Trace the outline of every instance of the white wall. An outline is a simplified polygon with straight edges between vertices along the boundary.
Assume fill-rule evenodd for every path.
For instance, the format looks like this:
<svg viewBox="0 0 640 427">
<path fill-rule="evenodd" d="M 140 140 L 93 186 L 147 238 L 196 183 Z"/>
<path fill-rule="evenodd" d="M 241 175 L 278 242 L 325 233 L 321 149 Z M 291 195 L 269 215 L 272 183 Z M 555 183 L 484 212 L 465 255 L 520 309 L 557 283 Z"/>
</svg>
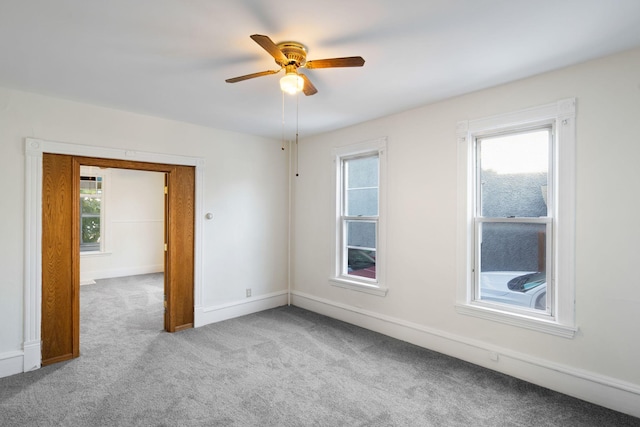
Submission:
<svg viewBox="0 0 640 427">
<path fill-rule="evenodd" d="M 103 206 L 105 213 L 101 237 L 104 241 L 104 252 L 100 253 L 81 252 L 80 267 L 80 279 L 81 283 L 97 279 L 160 272 L 164 271 L 164 173 L 119 169 L 108 169 L 108 175 L 105 179 L 105 190 Z"/>
<path fill-rule="evenodd" d="M 287 277 L 288 194 L 288 152 L 281 151 L 279 141 L 214 129 L 24 92 L 0 88 L 0 189 L 3 195 L 1 203 L 0 288 L 0 377 L 14 373 L 23 355 L 25 299 L 25 138 L 29 137 L 81 145 L 203 158 L 203 211 L 216 214 L 212 221 L 203 221 L 202 234 L 203 249 L 202 282 L 200 321 L 207 323 L 215 314 L 218 318 L 286 303 Z M 252 298 L 246 298 L 245 288 L 252 288 Z"/>
<path fill-rule="evenodd" d="M 565 392 L 640 416 L 640 341 L 636 336 L 640 321 L 640 289 L 637 272 L 640 232 L 636 216 L 640 203 L 640 168 L 636 167 L 640 152 L 640 50 L 633 51 L 457 98 L 301 141 L 300 148 L 300 176 L 295 179 L 292 251 L 294 303 Z M 25 178 L 24 137 L 29 137 L 88 145 L 201 157 L 205 159 L 204 210 L 215 213 L 214 221 L 204 221 L 203 312 L 210 321 L 243 312 L 246 287 L 254 292 L 247 310 L 265 307 L 272 296 L 287 292 L 287 159 L 275 141 L 17 91 L 0 89 L 0 182 L 2 217 L 0 224 L 0 377 L 13 369 L 23 343 Z M 574 96 L 578 102 L 576 314 L 579 331 L 572 340 L 456 314 L 456 122 L 549 103 Z M 332 239 L 331 147 L 388 136 L 388 222 L 387 297 L 379 297 L 328 285 Z M 500 354 L 497 362 L 489 361 L 489 350 Z"/>
<path fill-rule="evenodd" d="M 640 205 L 640 49 L 463 96 L 308 139 L 300 144 L 300 177 L 295 178 L 292 280 L 294 291 L 293 303 L 407 340 L 592 401 L 640 416 L 640 338 L 640 283 L 637 264 L 640 259 L 640 228 L 637 217 Z M 480 118 L 550 103 L 570 97 L 577 97 L 576 321 L 579 331 L 572 340 L 459 314 L 454 307 L 456 299 L 456 220 L 457 216 L 456 123 L 461 120 Z M 334 234 L 333 224 L 331 176 L 333 172 L 332 147 L 388 136 L 387 296 L 382 297 L 331 286 L 328 280 Z M 489 360 L 490 350 L 500 355 L 497 362 Z"/>
</svg>

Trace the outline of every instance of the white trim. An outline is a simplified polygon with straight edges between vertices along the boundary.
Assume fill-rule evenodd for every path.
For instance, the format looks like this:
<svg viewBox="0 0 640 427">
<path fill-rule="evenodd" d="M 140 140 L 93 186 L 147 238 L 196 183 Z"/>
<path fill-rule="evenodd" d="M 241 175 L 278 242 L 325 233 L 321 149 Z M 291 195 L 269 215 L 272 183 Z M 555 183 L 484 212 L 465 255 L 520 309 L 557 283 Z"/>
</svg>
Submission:
<svg viewBox="0 0 640 427">
<path fill-rule="evenodd" d="M 23 346 L 24 352 L 23 368 L 24 372 L 40 368 L 41 364 L 41 310 L 42 296 L 41 292 L 42 254 L 41 246 L 42 232 L 42 152 L 33 151 L 41 146 L 39 142 L 26 139 L 25 171 L 25 236 L 24 259 L 24 342 Z"/>
<path fill-rule="evenodd" d="M 205 208 L 204 204 L 205 196 L 204 184 L 205 180 L 205 162 L 204 158 L 195 158 L 195 194 L 195 203 L 194 210 L 195 220 L 194 229 L 195 249 L 194 256 L 194 312 L 202 304 L 204 265 L 204 230 Z"/>
<path fill-rule="evenodd" d="M 338 157 L 342 157 L 355 155 L 367 153 L 375 151 L 382 151 L 386 150 L 387 146 L 387 137 L 380 137 L 380 138 L 364 141 L 358 143 L 332 148 L 332 155 L 334 158 Z"/>
<path fill-rule="evenodd" d="M 497 309 L 492 309 L 491 307 L 467 305 L 468 304 L 456 304 L 456 311 L 459 313 L 469 315 L 488 320 L 497 321 L 506 324 L 558 336 L 565 338 L 573 338 L 578 328 L 558 324 L 550 320 L 537 318 L 532 316 L 531 317 L 513 312 L 507 312 Z"/>
<path fill-rule="evenodd" d="M 461 314 L 475 316 L 519 327 L 523 327 L 572 339 L 577 329 L 575 322 L 575 210 L 576 143 L 575 126 L 576 104 L 575 97 L 553 103 L 495 116 L 458 122 L 457 126 L 458 158 L 458 211 L 457 263 L 458 267 L 456 311 Z M 473 138 L 491 132 L 507 131 L 544 122 L 553 123 L 554 135 L 554 164 L 555 188 L 549 188 L 550 195 L 555 195 L 556 205 L 551 204 L 555 223 L 553 227 L 556 241 L 556 249 L 553 253 L 554 277 L 553 282 L 561 285 L 551 287 L 554 293 L 551 298 L 555 303 L 556 312 L 547 320 L 494 309 L 472 300 L 472 262 L 474 258 L 473 231 L 473 192 L 468 190 L 473 186 L 472 164 L 473 160 Z"/>
<path fill-rule="evenodd" d="M 625 381 L 542 359 L 501 347 L 389 316 L 321 298 L 294 290 L 292 294 L 292 304 L 296 306 L 358 326 L 435 351 L 490 369 L 599 405 L 640 418 L 640 386 Z"/>
<path fill-rule="evenodd" d="M 84 252 L 80 252 L 80 257 L 83 258 L 92 258 L 97 257 L 95 258 L 103 257 L 107 257 L 112 255 L 114 253 L 110 252 L 92 251 L 86 251 Z"/>
<path fill-rule="evenodd" d="M 288 304 L 289 292 L 285 290 L 268 294 L 248 298 L 219 305 L 206 307 L 196 307 L 194 314 L 194 326 L 197 327 L 226 320 L 286 305 Z"/>
<path fill-rule="evenodd" d="M 21 373 L 23 372 L 24 356 L 23 351 L 13 351 L 0 354 L 0 378 L 1 378 Z"/>
<path fill-rule="evenodd" d="M 198 166 L 199 163 L 204 162 L 203 158 L 169 154 L 127 150 L 67 143 L 31 138 L 26 138 L 25 150 L 28 154 L 39 155 L 45 152 L 65 155 L 91 157 L 136 161 L 165 164 L 189 166 Z"/>
<path fill-rule="evenodd" d="M 81 284 L 87 281 L 98 279 L 112 278 L 156 273 L 160 273 L 164 271 L 164 264 L 152 264 L 148 265 L 120 268 L 114 268 L 99 270 L 92 270 L 81 272 L 80 277 Z"/>
<path fill-rule="evenodd" d="M 375 295 L 380 296 L 387 296 L 388 288 L 382 286 L 374 285 L 368 285 L 362 282 L 351 281 L 340 277 L 333 277 L 329 279 L 332 285 L 337 287 Z"/>
<path fill-rule="evenodd" d="M 39 368 L 41 364 L 41 312 L 42 296 L 41 292 L 42 214 L 42 163 L 43 153 L 49 153 L 79 156 L 105 158 L 187 166 L 195 166 L 195 226 L 194 291 L 195 309 L 200 306 L 202 297 L 203 253 L 203 236 L 204 158 L 90 146 L 26 138 L 25 143 L 25 215 L 24 296 L 25 300 L 24 313 L 24 357 L 23 368 L 24 372 Z"/>
</svg>

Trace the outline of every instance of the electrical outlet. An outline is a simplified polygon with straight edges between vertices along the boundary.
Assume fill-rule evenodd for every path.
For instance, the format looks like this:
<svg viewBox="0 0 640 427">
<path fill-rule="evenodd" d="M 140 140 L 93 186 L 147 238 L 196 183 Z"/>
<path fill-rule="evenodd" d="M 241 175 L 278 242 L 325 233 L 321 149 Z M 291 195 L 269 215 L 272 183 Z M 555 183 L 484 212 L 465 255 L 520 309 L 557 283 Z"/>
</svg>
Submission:
<svg viewBox="0 0 640 427">
<path fill-rule="evenodd" d="M 251 288 L 247 288 L 246 291 L 246 297 L 251 297 Z"/>
</svg>

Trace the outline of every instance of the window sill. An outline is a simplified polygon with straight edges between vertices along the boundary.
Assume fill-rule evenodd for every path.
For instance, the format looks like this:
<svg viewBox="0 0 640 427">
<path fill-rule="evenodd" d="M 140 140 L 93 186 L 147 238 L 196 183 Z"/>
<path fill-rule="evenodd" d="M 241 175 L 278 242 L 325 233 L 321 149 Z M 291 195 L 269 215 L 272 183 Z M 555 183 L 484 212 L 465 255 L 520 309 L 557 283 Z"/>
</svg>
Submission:
<svg viewBox="0 0 640 427">
<path fill-rule="evenodd" d="M 562 337 L 572 339 L 577 331 L 576 327 L 562 325 L 552 320 L 540 319 L 533 317 L 514 313 L 510 313 L 486 307 L 458 303 L 455 308 L 458 313 L 515 326 Z"/>
<path fill-rule="evenodd" d="M 384 297 L 387 294 L 388 290 L 387 288 L 360 282 L 339 277 L 333 277 L 329 279 L 331 283 L 329 283 L 333 286 L 339 287 L 356 291 Z"/>
</svg>

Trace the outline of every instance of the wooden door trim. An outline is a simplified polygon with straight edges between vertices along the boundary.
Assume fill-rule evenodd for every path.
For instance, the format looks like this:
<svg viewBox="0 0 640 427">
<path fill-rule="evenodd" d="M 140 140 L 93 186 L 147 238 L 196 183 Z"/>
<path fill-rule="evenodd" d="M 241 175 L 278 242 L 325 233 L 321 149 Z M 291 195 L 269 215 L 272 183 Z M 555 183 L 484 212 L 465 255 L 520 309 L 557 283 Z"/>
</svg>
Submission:
<svg viewBox="0 0 640 427">
<path fill-rule="evenodd" d="M 167 250 L 165 268 L 171 281 L 170 286 L 165 286 L 167 307 L 166 324 L 165 329 L 170 332 L 175 332 L 193 327 L 194 321 L 194 295 L 192 283 L 195 271 L 193 267 L 195 254 L 193 250 L 193 243 L 195 236 L 195 187 L 190 183 L 195 182 L 194 168 L 185 166 L 174 166 L 171 172 L 167 174 L 166 184 L 168 189 L 167 203 L 169 207 L 165 220 L 165 234 L 171 250 Z"/>
<path fill-rule="evenodd" d="M 79 201 L 80 189 L 80 163 L 76 157 L 72 157 L 72 193 L 76 203 L 72 203 L 72 238 L 71 263 L 73 268 L 71 272 L 72 278 L 72 313 L 73 325 L 72 329 L 73 339 L 73 347 L 72 358 L 80 357 L 80 253 L 79 249 L 80 245 L 80 205 Z"/>
<path fill-rule="evenodd" d="M 43 178 L 42 223 L 43 227 L 42 240 L 42 281 L 48 285 L 42 289 L 42 335 L 49 338 L 42 342 L 42 364 L 48 364 L 76 357 L 78 348 L 75 304 L 77 288 L 74 284 L 73 237 L 73 208 L 76 188 L 73 178 L 73 159 L 68 156 L 46 153 L 43 157 Z"/>
<path fill-rule="evenodd" d="M 204 158 L 107 148 L 50 141 L 32 138 L 25 138 L 25 226 L 24 269 L 25 273 L 24 288 L 25 301 L 24 312 L 23 372 L 38 369 L 41 365 L 41 356 L 42 272 L 42 195 L 43 153 L 62 154 L 72 156 L 138 162 L 148 165 L 175 165 L 193 166 L 195 170 L 195 255 L 193 263 L 194 269 L 194 312 L 201 303 L 202 288 L 202 238 L 203 222 L 202 199 L 204 195 L 202 188 L 204 177 Z M 197 325 L 198 321 L 194 320 L 193 324 Z"/>
</svg>

